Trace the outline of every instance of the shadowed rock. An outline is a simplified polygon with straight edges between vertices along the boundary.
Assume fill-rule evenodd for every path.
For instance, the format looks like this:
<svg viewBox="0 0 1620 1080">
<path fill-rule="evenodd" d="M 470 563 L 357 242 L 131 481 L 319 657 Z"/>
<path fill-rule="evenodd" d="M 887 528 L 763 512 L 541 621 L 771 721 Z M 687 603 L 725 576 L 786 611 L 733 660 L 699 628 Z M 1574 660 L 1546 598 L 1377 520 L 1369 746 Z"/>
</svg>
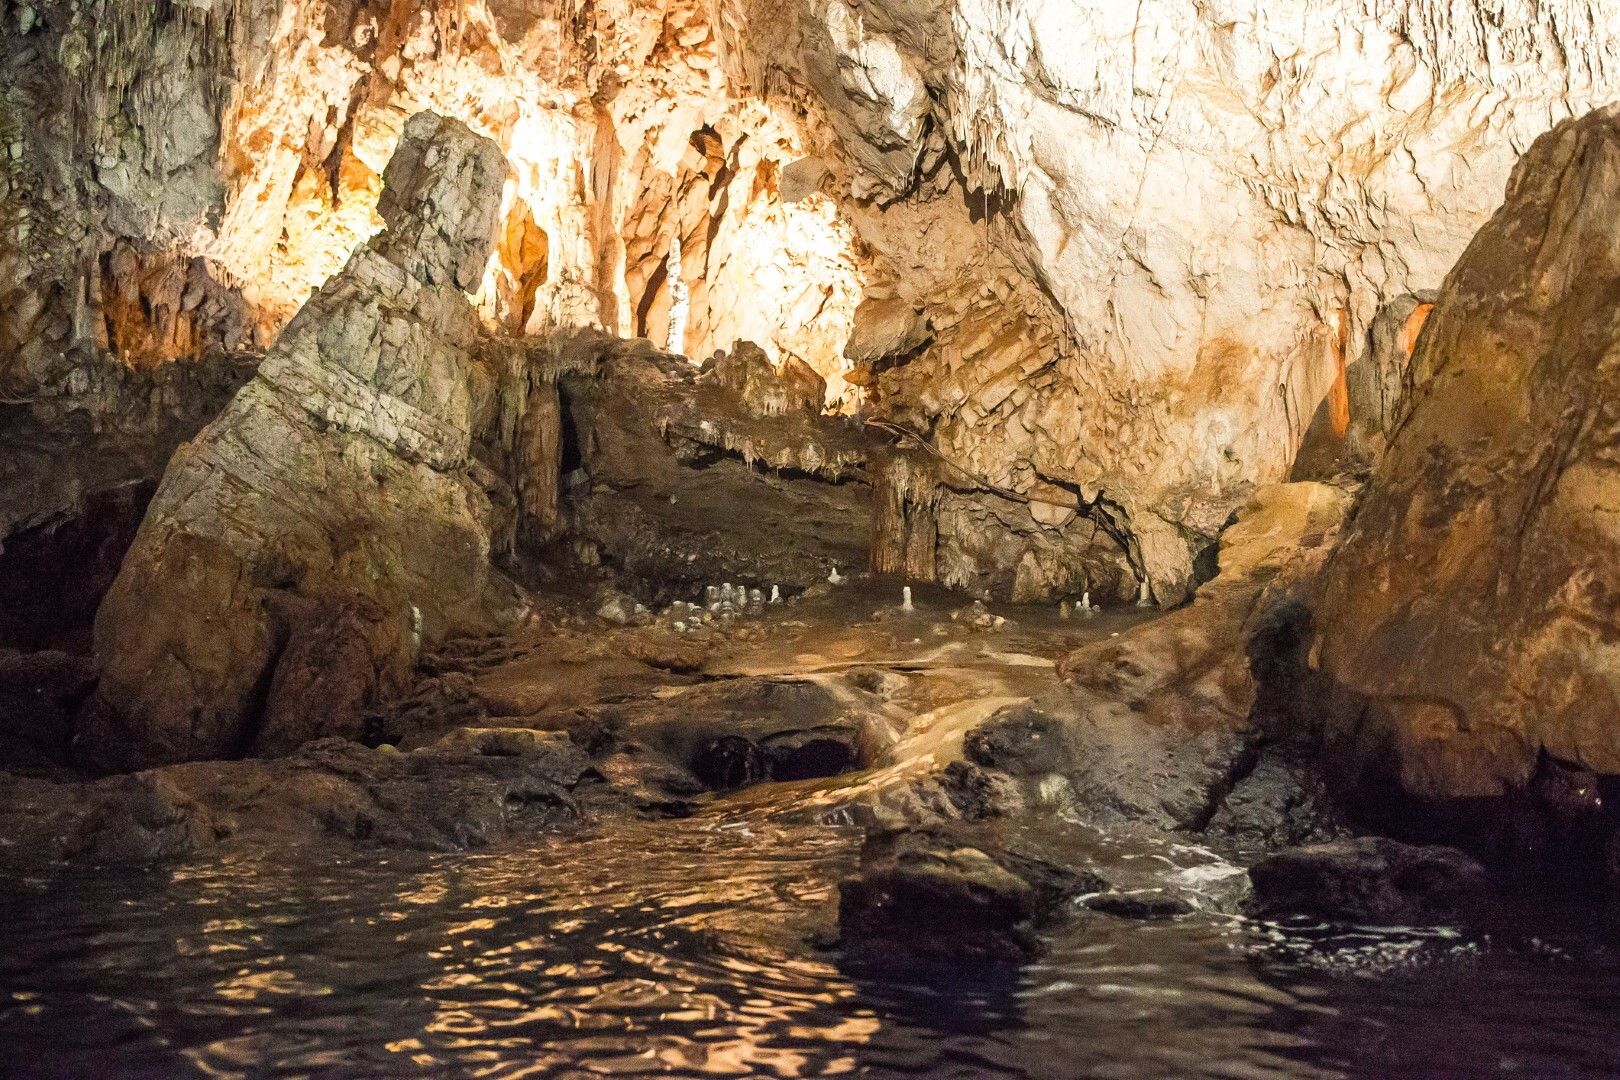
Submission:
<svg viewBox="0 0 1620 1080">
<path fill-rule="evenodd" d="M 495 729 L 452 734 L 437 745 L 406 753 L 372 749 L 338 739 L 317 740 L 287 758 L 187 763 L 85 783 L 60 783 L 17 778 L 0 805 L 0 829 L 17 842 L 0 847 L 0 867 L 37 873 L 53 862 L 139 865 L 190 856 L 222 844 L 269 850 L 346 843 L 445 850 L 483 846 L 519 828 L 534 828 L 574 817 L 579 812 L 572 791 L 585 775 L 590 762 L 568 739 L 531 733 L 513 734 Z"/>
<path fill-rule="evenodd" d="M 859 870 L 840 884 L 839 924 L 844 946 L 901 957 L 939 960 L 1019 961 L 1039 951 L 1038 927 L 1056 913 L 1062 901 L 1077 894 L 1100 890 L 1106 883 L 1089 872 L 1071 870 L 1016 852 L 975 830 L 936 828 L 872 833 L 863 846 Z"/>
<path fill-rule="evenodd" d="M 1488 880 L 1484 868 L 1462 852 L 1446 847 L 1408 845 L 1381 838 L 1359 838 L 1285 850 L 1258 862 L 1249 872 L 1254 889 L 1251 907 L 1259 915 L 1294 914 L 1377 923 L 1415 922 L 1454 916 L 1480 894 Z"/>
</svg>

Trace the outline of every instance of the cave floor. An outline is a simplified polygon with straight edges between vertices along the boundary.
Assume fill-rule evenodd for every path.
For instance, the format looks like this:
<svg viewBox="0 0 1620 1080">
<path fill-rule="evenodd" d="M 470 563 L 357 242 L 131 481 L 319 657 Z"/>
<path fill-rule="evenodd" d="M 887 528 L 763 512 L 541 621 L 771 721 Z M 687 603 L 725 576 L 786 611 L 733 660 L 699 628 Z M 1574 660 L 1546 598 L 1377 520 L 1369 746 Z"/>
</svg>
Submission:
<svg viewBox="0 0 1620 1080">
<path fill-rule="evenodd" d="M 1189 839 L 1103 830 L 1060 821 L 1021 824 L 1038 849 L 1104 869 L 1116 889 L 1181 898 L 1173 918 L 1082 913 L 1050 929 L 1044 956 L 1019 968 L 895 968 L 836 940 L 837 886 L 858 865 L 864 809 L 913 776 L 959 755 L 962 733 L 1001 706 L 1054 688 L 1058 657 L 1152 616 L 1133 607 L 1068 621 L 1049 609 L 992 607 L 1008 624 L 980 630 L 951 617 L 961 599 L 916 588 L 916 612 L 899 613 L 897 583 L 860 579 L 726 625 L 683 634 L 663 615 L 615 627 L 577 601 L 545 601 L 511 634 L 453 643 L 424 659 L 424 689 L 454 684 L 481 731 L 560 731 L 588 744 L 592 726 L 610 727 L 620 749 L 597 755 L 603 778 L 570 825 L 509 830 L 468 852 L 323 841 L 283 848 L 231 841 L 150 867 L 73 867 L 0 884 L 8 948 L 0 951 L 0 1037 L 12 1075 L 603 1075 L 1256 1076 L 1610 1074 L 1619 1063 L 1608 1028 L 1620 994 L 1620 964 L 1566 913 L 1484 930 L 1257 922 L 1236 913 L 1242 869 Z M 762 756 L 730 773 L 707 759 L 718 732 L 751 738 Z M 424 753 L 445 737 L 426 719 L 398 748 L 363 753 L 444 766 Z M 832 760 L 836 775 L 770 776 L 770 769 Z M 624 800 L 655 786 L 664 792 L 627 814 Z M 845 739 L 852 758 L 804 755 Z"/>
</svg>

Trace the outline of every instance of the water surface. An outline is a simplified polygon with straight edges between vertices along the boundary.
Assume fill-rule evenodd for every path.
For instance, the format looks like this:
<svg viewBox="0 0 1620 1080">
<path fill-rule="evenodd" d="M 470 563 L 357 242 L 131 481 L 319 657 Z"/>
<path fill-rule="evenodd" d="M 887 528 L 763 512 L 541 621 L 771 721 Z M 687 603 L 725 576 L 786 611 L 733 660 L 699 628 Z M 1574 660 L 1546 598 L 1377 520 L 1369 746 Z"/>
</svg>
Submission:
<svg viewBox="0 0 1620 1080">
<path fill-rule="evenodd" d="M 854 864 L 859 832 L 760 804 L 757 798 L 679 821 L 639 822 L 504 850 L 450 856 L 395 852 L 292 859 L 229 858 L 140 873 L 79 873 L 52 882 L 10 882 L 0 903 L 0 1041 L 8 1074 L 19 1076 L 1035 1076 L 1594 1076 L 1620 1073 L 1620 964 L 1580 930 L 1465 934 L 1443 928 L 1384 931 L 1259 925 L 1216 910 L 1231 875 L 1196 848 L 1135 854 L 1185 883 L 1209 882 L 1210 910 L 1169 922 L 1139 923 L 1085 912 L 1054 932 L 1050 955 L 1012 978 L 974 980 L 969 972 L 871 971 L 828 948 L 837 876 Z"/>
</svg>

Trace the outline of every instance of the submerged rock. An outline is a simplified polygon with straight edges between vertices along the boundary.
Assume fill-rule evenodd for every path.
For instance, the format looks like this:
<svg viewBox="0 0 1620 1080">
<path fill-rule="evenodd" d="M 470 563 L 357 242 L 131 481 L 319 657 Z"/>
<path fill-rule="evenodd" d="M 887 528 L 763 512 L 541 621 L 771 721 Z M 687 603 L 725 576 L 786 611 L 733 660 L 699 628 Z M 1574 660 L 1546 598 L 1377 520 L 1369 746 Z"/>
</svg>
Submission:
<svg viewBox="0 0 1620 1080">
<path fill-rule="evenodd" d="M 490 247 L 507 166 L 498 147 L 454 121 L 425 112 L 412 118 L 386 171 L 380 213 L 388 226 L 315 294 L 284 331 L 253 379 L 196 440 L 176 453 L 97 620 L 95 650 L 102 677 L 99 700 L 80 733 L 80 750 L 94 764 L 112 769 L 239 753 L 255 737 L 264 688 L 272 686 L 284 711 L 317 711 L 334 695 L 347 725 L 355 705 L 393 687 L 411 659 L 413 608 L 429 638 L 488 618 L 500 592 L 489 571 L 490 509 L 471 466 L 478 318 L 464 293 L 476 286 Z M 313 680 L 275 668 L 291 637 L 290 664 L 339 647 L 343 663 Z M 343 643 L 301 637 L 340 610 L 353 626 Z M 269 745 L 286 745 L 294 736 L 270 732 Z"/>
<path fill-rule="evenodd" d="M 1057 913 L 1064 899 L 1104 887 L 1100 878 L 1008 849 L 987 836 L 938 828 L 922 830 L 881 831 L 871 834 L 862 848 L 859 871 L 839 884 L 839 927 L 846 952 L 858 949 L 864 959 L 889 955 L 945 961 L 1016 962 L 1039 952 L 1038 927 Z"/>
<path fill-rule="evenodd" d="M 1189 914 L 1196 910 L 1190 901 L 1180 896 L 1158 892 L 1123 893 L 1119 892 L 1105 892 L 1085 900 L 1085 906 L 1090 910 L 1122 918 L 1149 921 L 1165 920 Z"/>
<path fill-rule="evenodd" d="M 1253 886 L 1252 911 L 1263 916 L 1302 915 L 1376 923 L 1410 923 L 1453 917 L 1480 897 L 1489 879 L 1483 867 L 1464 853 L 1448 847 L 1409 845 L 1382 838 L 1359 838 L 1285 850 L 1260 861 L 1248 870 Z"/>
</svg>

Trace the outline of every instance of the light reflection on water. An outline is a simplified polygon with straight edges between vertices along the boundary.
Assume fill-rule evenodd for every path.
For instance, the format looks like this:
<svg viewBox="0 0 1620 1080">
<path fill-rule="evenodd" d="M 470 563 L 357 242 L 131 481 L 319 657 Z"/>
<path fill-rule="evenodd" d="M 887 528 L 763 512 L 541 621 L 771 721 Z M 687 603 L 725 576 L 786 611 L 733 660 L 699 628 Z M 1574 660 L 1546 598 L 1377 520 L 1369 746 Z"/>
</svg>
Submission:
<svg viewBox="0 0 1620 1080">
<path fill-rule="evenodd" d="M 615 824 L 594 835 L 475 855 L 348 854 L 322 862 L 230 860 L 135 875 L 88 875 L 9 891 L 0 905 L 7 945 L 0 955 L 0 1042 L 12 1075 L 304 1075 L 1067 1076 L 1608 1075 L 1620 1065 L 1608 1028 L 1620 1010 L 1620 979 L 1607 956 L 1538 941 L 1509 947 L 1443 930 L 1374 931 L 1266 927 L 1214 913 L 1158 924 L 1085 914 L 1054 936 L 1052 952 L 1015 983 L 970 980 L 963 971 L 920 977 L 843 968 L 829 941 L 838 875 L 853 864 L 859 836 L 848 828 L 718 814 L 685 821 Z"/>
</svg>

